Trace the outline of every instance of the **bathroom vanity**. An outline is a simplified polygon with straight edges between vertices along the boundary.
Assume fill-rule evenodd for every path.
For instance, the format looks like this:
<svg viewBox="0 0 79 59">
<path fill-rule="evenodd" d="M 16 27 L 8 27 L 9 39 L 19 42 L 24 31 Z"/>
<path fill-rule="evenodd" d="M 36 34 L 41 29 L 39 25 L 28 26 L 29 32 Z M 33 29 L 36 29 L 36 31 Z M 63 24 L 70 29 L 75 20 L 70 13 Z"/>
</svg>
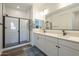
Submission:
<svg viewBox="0 0 79 59">
<path fill-rule="evenodd" d="M 51 27 L 52 29 L 50 30 L 61 30 L 59 31 L 63 30 L 63 33 L 62 31 L 63 34 L 47 33 L 46 31 L 46 33 L 34 30 L 37 32 L 33 32 L 34 41 L 33 39 L 34 43 L 34 45 L 37 47 L 47 55 L 52 56 L 79 56 L 79 33 L 77 34 L 78 36 L 66 35 L 65 31 L 64 30 L 69 31 L 67 30 L 71 31 L 71 30 L 75 31 L 79 31 L 79 4 L 72 4 L 72 5 L 59 9 L 53 12 L 48 14 L 47 16 L 46 14 L 46 21 L 52 22 L 52 26 Z M 49 30 L 47 29 L 45 28 L 45 30 Z M 62 35 L 64 34 L 65 36 Z"/>
<path fill-rule="evenodd" d="M 40 32 L 34 32 L 34 45 L 37 47 L 47 55 L 50 56 L 79 56 L 79 37 L 65 36 L 57 34 L 46 33 Z"/>
</svg>

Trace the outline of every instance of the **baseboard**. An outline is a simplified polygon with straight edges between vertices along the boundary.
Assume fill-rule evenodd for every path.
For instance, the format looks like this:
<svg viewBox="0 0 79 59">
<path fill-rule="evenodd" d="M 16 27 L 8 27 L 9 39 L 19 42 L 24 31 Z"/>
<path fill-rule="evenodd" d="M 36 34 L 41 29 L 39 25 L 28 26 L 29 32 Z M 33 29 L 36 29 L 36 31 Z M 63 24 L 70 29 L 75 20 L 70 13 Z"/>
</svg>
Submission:
<svg viewBox="0 0 79 59">
<path fill-rule="evenodd" d="M 40 50 L 37 46 L 33 45 L 38 49 L 46 56 L 49 56 L 45 53 L 41 50 L 41 48 Z"/>
</svg>

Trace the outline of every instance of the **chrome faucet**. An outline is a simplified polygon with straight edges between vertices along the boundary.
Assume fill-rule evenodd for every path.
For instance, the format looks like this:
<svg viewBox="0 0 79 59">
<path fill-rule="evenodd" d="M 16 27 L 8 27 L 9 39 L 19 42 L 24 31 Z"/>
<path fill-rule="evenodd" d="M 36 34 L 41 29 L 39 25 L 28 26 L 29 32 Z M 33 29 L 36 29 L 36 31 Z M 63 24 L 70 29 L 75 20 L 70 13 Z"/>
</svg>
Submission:
<svg viewBox="0 0 79 59">
<path fill-rule="evenodd" d="M 67 34 L 64 29 L 63 31 L 62 29 L 63 35 L 64 36 Z"/>
<path fill-rule="evenodd" d="M 44 28 L 43 30 L 44 34 L 46 32 Z"/>
</svg>

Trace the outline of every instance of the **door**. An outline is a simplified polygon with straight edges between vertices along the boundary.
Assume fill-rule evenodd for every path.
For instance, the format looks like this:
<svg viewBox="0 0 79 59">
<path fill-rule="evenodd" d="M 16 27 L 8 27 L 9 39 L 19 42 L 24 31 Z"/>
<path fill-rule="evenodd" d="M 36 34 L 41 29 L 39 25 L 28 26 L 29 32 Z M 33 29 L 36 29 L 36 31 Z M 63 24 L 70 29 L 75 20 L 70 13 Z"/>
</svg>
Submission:
<svg viewBox="0 0 79 59">
<path fill-rule="evenodd" d="M 44 45 L 46 45 L 45 48 L 45 52 L 46 52 L 48 56 L 57 56 L 58 54 L 58 48 L 56 47 L 57 43 L 57 39 L 52 37 L 46 37 L 46 41 L 45 39 L 46 44 Z"/>
<path fill-rule="evenodd" d="M 18 44 L 18 19 L 16 18 L 9 17 L 5 17 L 5 47 L 8 47 L 13 46 Z"/>
<path fill-rule="evenodd" d="M 29 20 L 25 19 L 20 19 L 20 43 L 25 43 L 29 42 Z"/>
<path fill-rule="evenodd" d="M 77 43 L 71 42 L 71 41 L 59 40 L 59 47 L 60 45 L 59 52 L 59 56 L 79 56 L 79 44 Z"/>
<path fill-rule="evenodd" d="M 46 44 L 47 46 L 45 52 L 46 50 L 47 55 L 52 56 L 57 56 L 58 54 L 57 55 L 58 51 L 58 48 L 56 47 L 56 43 L 52 43 L 47 40 L 45 41 L 47 41 Z"/>
<path fill-rule="evenodd" d="M 39 47 L 39 43 L 38 45 L 39 39 L 39 35 L 35 33 L 34 36 L 34 45 L 38 47 Z"/>
<path fill-rule="evenodd" d="M 79 56 L 79 51 L 76 50 L 68 47 L 62 46 L 59 48 L 59 56 Z"/>
<path fill-rule="evenodd" d="M 46 45 L 45 36 L 39 34 L 39 47 L 45 54 L 45 51 L 46 47 L 45 49 Z"/>
</svg>

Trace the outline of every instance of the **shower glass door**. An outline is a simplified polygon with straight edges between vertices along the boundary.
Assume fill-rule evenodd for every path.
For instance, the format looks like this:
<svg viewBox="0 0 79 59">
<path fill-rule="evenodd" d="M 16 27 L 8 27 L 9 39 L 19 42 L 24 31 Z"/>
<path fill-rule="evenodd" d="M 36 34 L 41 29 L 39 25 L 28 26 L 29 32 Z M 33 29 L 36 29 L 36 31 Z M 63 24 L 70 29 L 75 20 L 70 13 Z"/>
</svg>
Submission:
<svg viewBox="0 0 79 59">
<path fill-rule="evenodd" d="M 9 47 L 14 46 L 18 44 L 19 44 L 18 39 L 18 19 L 16 18 L 9 17 L 5 17 L 5 47 Z"/>
<path fill-rule="evenodd" d="M 20 43 L 25 43 L 29 42 L 29 20 L 25 19 L 20 19 Z"/>
</svg>

